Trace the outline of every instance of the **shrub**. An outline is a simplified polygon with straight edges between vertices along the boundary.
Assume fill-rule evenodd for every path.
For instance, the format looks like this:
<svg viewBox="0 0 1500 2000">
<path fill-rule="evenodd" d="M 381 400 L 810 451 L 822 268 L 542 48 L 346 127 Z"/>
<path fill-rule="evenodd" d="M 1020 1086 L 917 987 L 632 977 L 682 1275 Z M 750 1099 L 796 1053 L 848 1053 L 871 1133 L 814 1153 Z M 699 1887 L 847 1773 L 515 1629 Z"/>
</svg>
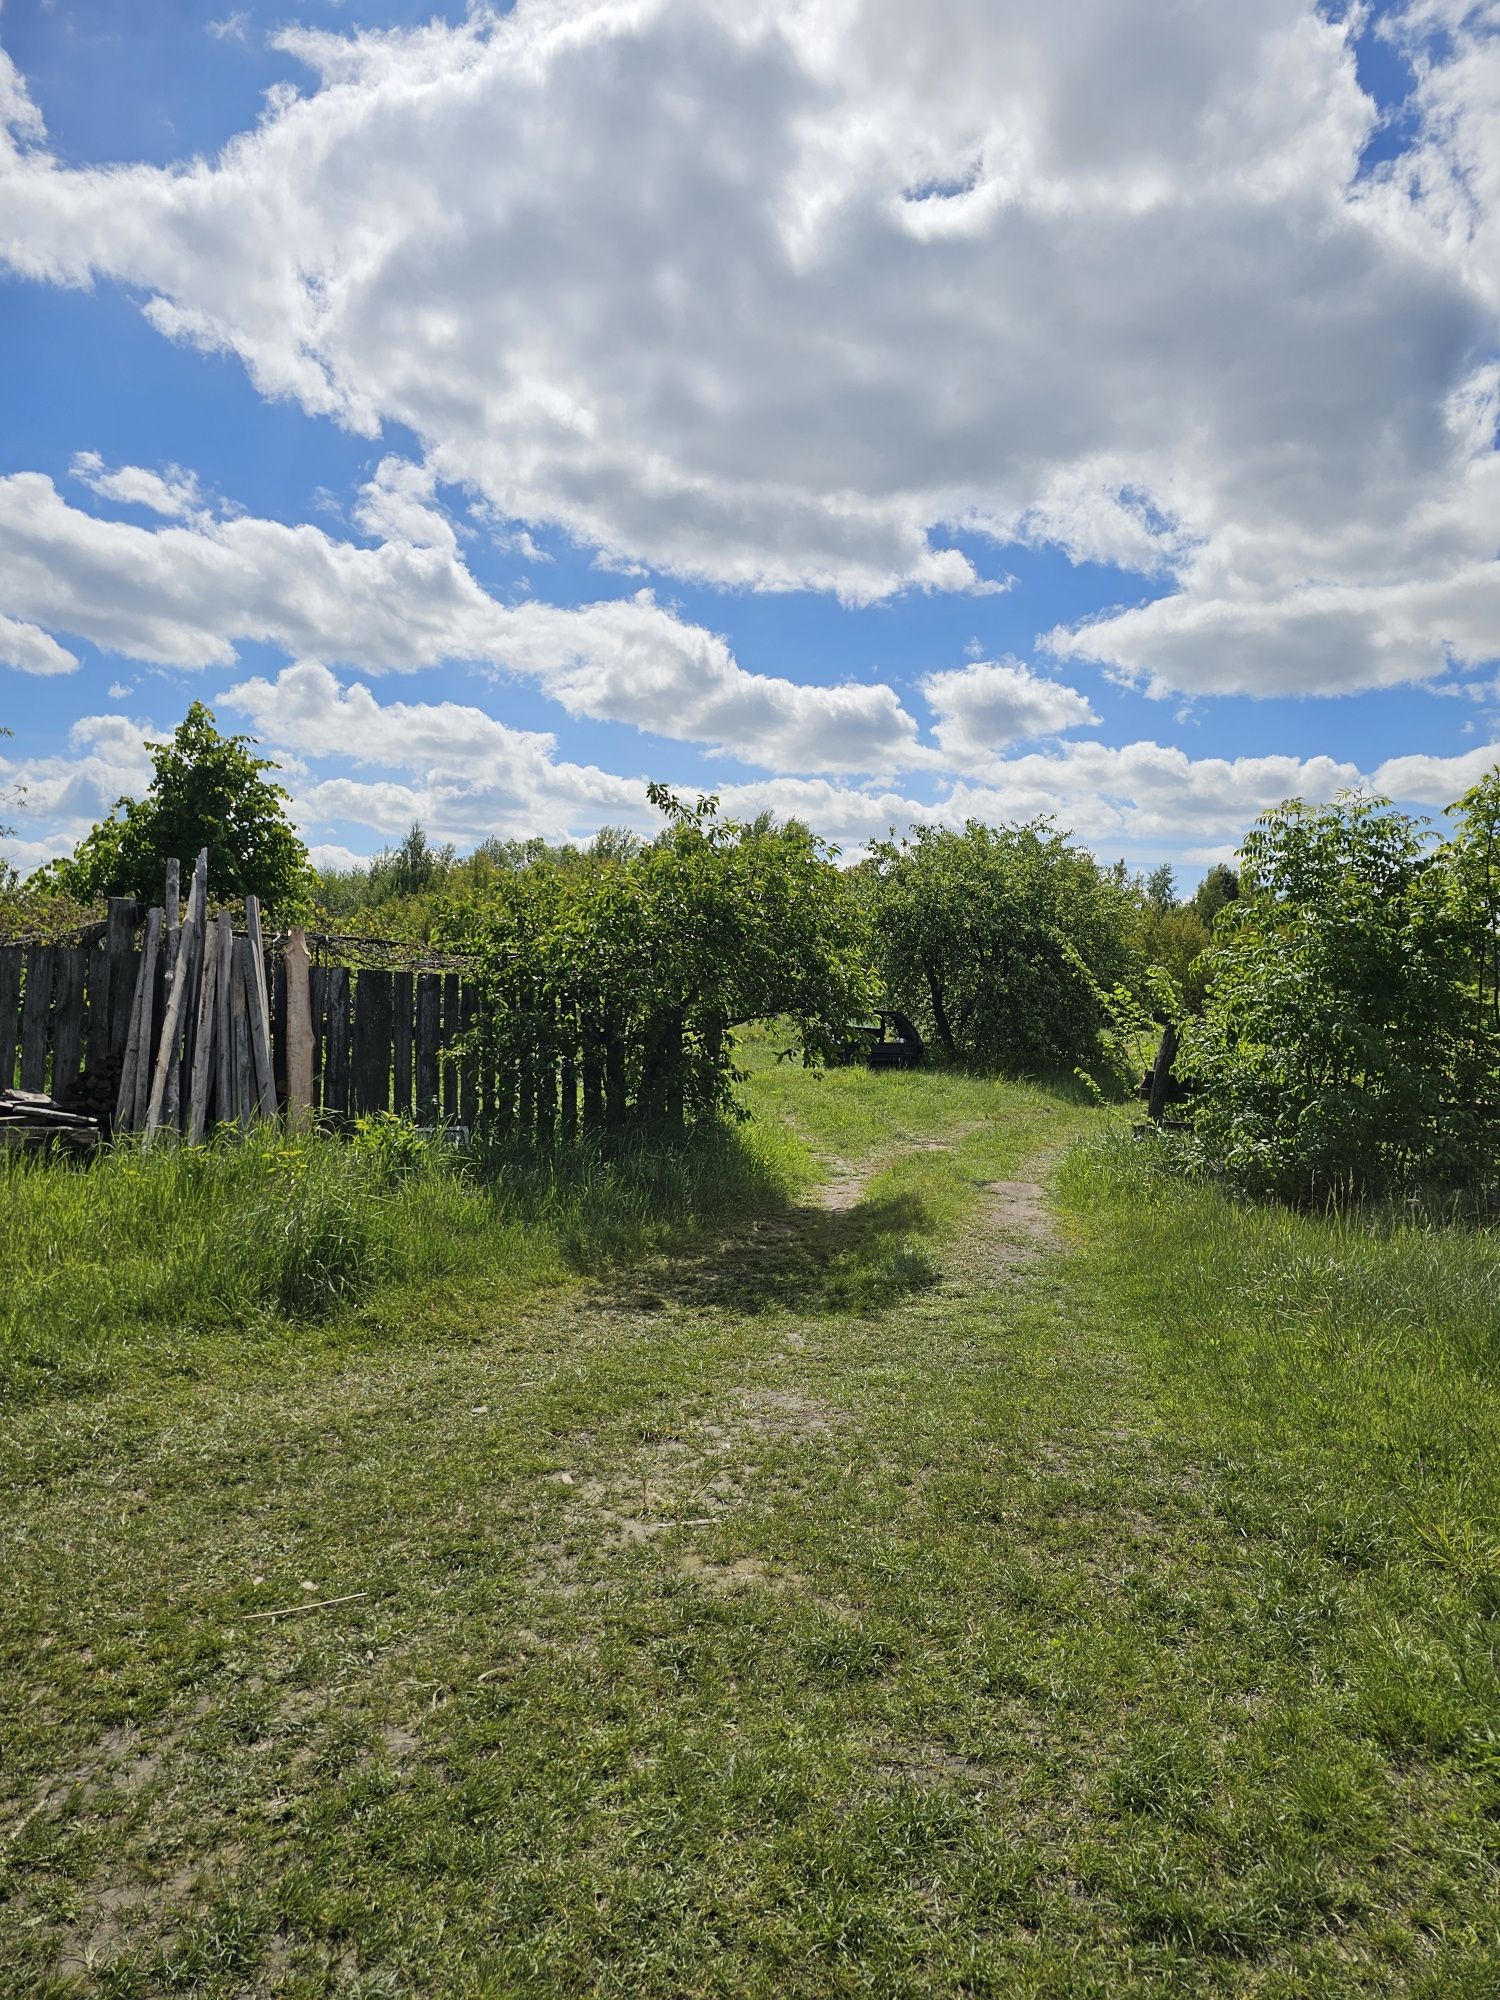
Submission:
<svg viewBox="0 0 1500 2000">
<path fill-rule="evenodd" d="M 1195 1118 L 1199 1154 L 1209 1165 L 1249 1191 L 1315 1203 L 1432 1185 L 1469 1186 L 1497 1173 L 1500 1123 L 1492 1114 L 1500 1088 L 1500 1005 L 1497 1001 L 1497 912 L 1500 908 L 1500 773 L 1460 802 L 1457 838 L 1434 845 L 1424 827 L 1382 800 L 1347 794 L 1322 809 L 1291 800 L 1263 817 L 1244 843 L 1240 896 L 1221 911 L 1207 961 L 1209 992 L 1204 1015 L 1185 1027 L 1181 1067 L 1200 1082 Z"/>
</svg>

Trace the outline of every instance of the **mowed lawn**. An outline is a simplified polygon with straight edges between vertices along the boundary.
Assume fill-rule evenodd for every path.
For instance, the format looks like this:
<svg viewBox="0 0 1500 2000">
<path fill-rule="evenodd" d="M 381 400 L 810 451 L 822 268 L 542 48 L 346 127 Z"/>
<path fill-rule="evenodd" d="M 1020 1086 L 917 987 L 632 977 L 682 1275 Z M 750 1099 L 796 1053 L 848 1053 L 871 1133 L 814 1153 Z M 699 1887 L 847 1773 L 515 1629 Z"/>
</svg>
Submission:
<svg viewBox="0 0 1500 2000">
<path fill-rule="evenodd" d="M 944 1075 L 802 1074 L 756 1050 L 754 1126 L 706 1161 L 470 1185 L 390 1174 L 372 1235 L 367 1181 L 287 1152 L 120 1181 L 0 1182 L 0 1238 L 12 1259 L 3 1448 L 3 1682 L 0 1699 L 0 1991 L 22 1995 L 1253 1995 L 1491 2000 L 1500 1989 L 1500 1248 L 1493 1234 L 1318 1221 L 1237 1208 L 1157 1172 L 1151 1149 L 1069 1095 Z M 349 1277 L 299 1319 L 298 1272 Z M 173 1251 L 175 1294 L 146 1249 Z M 289 1211 L 296 1242 L 260 1240 Z"/>
</svg>

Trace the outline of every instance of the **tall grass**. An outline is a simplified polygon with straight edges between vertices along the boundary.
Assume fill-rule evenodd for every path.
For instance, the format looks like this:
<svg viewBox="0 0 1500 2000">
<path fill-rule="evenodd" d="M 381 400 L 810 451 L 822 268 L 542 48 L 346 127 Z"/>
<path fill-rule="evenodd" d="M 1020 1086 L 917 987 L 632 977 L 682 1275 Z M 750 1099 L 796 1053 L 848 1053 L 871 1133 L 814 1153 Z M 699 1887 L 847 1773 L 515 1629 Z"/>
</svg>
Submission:
<svg viewBox="0 0 1500 2000">
<path fill-rule="evenodd" d="M 0 1396 L 31 1397 L 99 1385 L 132 1359 L 192 1370 L 208 1335 L 302 1327 L 343 1313 L 379 1292 L 484 1279 L 517 1294 L 662 1247 L 718 1219 L 774 1205 L 788 1194 L 799 1172 L 795 1141 L 757 1128 L 708 1128 L 679 1143 L 590 1143 L 538 1152 L 490 1146 L 460 1152 L 388 1120 L 367 1127 L 350 1142 L 316 1134 L 292 1140 L 272 1129 L 198 1148 L 113 1146 L 85 1165 L 0 1154 L 0 1232 L 5 1277 L 0 1293 Z"/>
<path fill-rule="evenodd" d="M 1400 1753 L 1444 1752 L 1500 1775 L 1500 1674 L 1493 1625 L 1500 1608 L 1500 1232 L 1366 1210 L 1324 1216 L 1239 1201 L 1214 1188 L 1186 1184 L 1146 1146 L 1116 1140 L 1078 1151 L 1064 1166 L 1061 1185 L 1077 1232 L 1093 1251 L 1078 1268 L 1079 1296 L 1128 1332 L 1136 1367 L 1148 1372 L 1156 1424 L 1174 1452 L 1193 1461 L 1204 1503 L 1255 1547 L 1277 1550 L 1298 1591 L 1331 1570 L 1343 1577 L 1336 1686 L 1348 1691 L 1355 1723 Z"/>
</svg>

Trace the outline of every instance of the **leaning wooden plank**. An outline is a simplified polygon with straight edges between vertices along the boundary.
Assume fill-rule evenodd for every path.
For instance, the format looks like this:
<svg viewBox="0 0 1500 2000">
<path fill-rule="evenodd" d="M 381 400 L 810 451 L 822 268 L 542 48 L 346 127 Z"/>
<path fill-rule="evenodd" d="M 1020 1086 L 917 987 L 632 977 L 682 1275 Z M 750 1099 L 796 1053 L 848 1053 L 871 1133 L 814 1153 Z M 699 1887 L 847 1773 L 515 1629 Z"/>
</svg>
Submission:
<svg viewBox="0 0 1500 2000">
<path fill-rule="evenodd" d="M 310 1128 L 313 1105 L 313 1039 L 309 961 L 304 928 L 292 926 L 285 950 L 287 1121 L 291 1131 L 304 1131 Z"/>
<path fill-rule="evenodd" d="M 204 955 L 189 1092 L 187 1133 L 190 1144 L 200 1144 L 206 1132 L 209 1103 L 214 1084 L 219 953 L 215 937 L 209 943 Z"/>
<path fill-rule="evenodd" d="M 274 1073 L 270 1042 L 269 996 L 265 976 L 264 951 L 258 898 L 247 896 L 245 902 L 247 933 L 245 944 L 249 954 L 247 964 L 251 976 L 247 994 L 248 1014 L 258 1111 L 264 1117 L 274 1116 L 276 1108 Z"/>
<path fill-rule="evenodd" d="M 164 1124 L 174 1125 L 183 1027 L 188 1014 L 193 958 L 193 941 L 203 924 L 206 893 L 206 856 L 202 868 L 195 870 L 187 911 L 179 933 L 177 959 L 166 995 L 165 1014 L 157 1059 L 153 1069 L 145 1126 L 148 1142 Z M 175 863 L 168 862 L 168 886 L 171 890 Z"/>
<path fill-rule="evenodd" d="M 55 1100 L 66 1101 L 77 1091 L 82 1054 L 84 1019 L 84 985 L 87 956 L 82 949 L 64 949 L 57 952 L 51 1075 L 51 1091 Z"/>
<path fill-rule="evenodd" d="M 0 1089 L 8 1088 L 14 1080 L 16 1058 L 22 948 L 18 946 L 0 946 Z"/>
<path fill-rule="evenodd" d="M 26 986 L 22 1009 L 20 1082 L 23 1089 L 40 1090 L 45 1088 L 48 1050 L 48 1029 L 52 992 L 54 953 L 52 947 L 32 946 L 26 951 Z"/>
<path fill-rule="evenodd" d="M 162 1005 L 163 1009 L 160 1048 L 165 1050 L 171 1038 L 167 1035 L 167 1021 L 172 1011 L 172 997 L 177 978 L 181 933 L 181 867 L 178 858 L 169 858 L 165 864 L 164 917 L 161 963 Z M 148 1134 L 155 1129 L 149 1099 L 145 1126 Z M 152 1077 L 153 1095 L 155 1090 L 155 1068 L 153 1064 Z M 160 1123 L 160 1111 L 156 1121 Z"/>
<path fill-rule="evenodd" d="M 233 1086 L 233 1038 L 231 1000 L 231 987 L 234 959 L 234 944 L 231 919 L 227 912 L 220 912 L 215 920 L 213 945 L 216 961 L 215 1022 L 215 1121 L 228 1123 L 236 1116 Z"/>
<path fill-rule="evenodd" d="M 179 975 L 188 981 L 182 1008 L 183 1029 L 180 1058 L 170 1075 L 164 1120 L 180 1130 L 187 1124 L 193 1060 L 195 1052 L 207 937 L 208 851 L 204 846 L 196 857 L 190 901 L 190 914 L 195 913 L 190 939 L 184 939 L 185 970 L 180 966 Z"/>
<path fill-rule="evenodd" d="M 248 1129 L 258 1104 L 250 1039 L 248 987 L 254 984 L 254 973 L 250 962 L 251 950 L 248 940 L 236 940 L 230 989 L 233 1050 L 232 1114 L 243 1129 Z"/>
<path fill-rule="evenodd" d="M 150 1059 L 149 1039 L 155 984 L 156 960 L 163 917 L 162 911 L 153 909 L 148 913 L 144 940 L 135 984 L 133 1004 L 125 1046 L 117 1104 L 116 1122 L 121 1130 L 137 1130 L 137 1103 L 140 1095 L 139 1086 Z"/>
</svg>

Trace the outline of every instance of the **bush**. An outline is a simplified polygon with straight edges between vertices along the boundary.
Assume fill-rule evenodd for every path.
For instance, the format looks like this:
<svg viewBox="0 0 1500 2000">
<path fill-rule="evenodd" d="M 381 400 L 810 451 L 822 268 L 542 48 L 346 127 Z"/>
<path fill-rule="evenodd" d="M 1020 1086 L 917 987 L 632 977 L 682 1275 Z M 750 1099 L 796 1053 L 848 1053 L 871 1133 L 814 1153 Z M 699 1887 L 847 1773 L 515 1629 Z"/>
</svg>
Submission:
<svg viewBox="0 0 1500 2000">
<path fill-rule="evenodd" d="M 1180 1068 L 1200 1083 L 1194 1121 L 1202 1160 L 1248 1191 L 1306 1203 L 1484 1182 L 1500 1172 L 1500 924 L 1500 777 L 1498 773 L 1459 802 L 1456 838 L 1433 845 L 1425 827 L 1381 800 L 1346 794 L 1324 809 L 1290 801 L 1262 818 L 1244 845 L 1240 896 L 1222 910 L 1206 962 L 1210 987 L 1204 1015 L 1184 1029 Z"/>
</svg>

